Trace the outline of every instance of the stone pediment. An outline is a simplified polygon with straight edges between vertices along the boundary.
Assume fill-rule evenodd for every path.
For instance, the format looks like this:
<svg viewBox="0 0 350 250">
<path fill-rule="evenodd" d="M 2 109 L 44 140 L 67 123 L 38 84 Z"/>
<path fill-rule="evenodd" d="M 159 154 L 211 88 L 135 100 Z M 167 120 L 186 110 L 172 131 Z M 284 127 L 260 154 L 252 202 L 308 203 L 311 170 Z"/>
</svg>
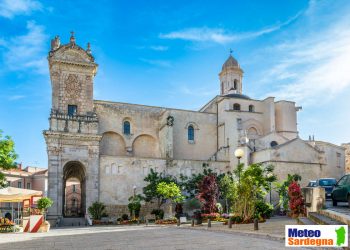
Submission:
<svg viewBox="0 0 350 250">
<path fill-rule="evenodd" d="M 80 64 L 95 64 L 94 62 L 94 58 L 78 45 L 71 46 L 71 44 L 67 44 L 67 45 L 62 46 L 55 50 L 56 51 L 51 51 L 49 55 L 49 60 L 52 61 L 57 61 L 65 63 Z"/>
</svg>

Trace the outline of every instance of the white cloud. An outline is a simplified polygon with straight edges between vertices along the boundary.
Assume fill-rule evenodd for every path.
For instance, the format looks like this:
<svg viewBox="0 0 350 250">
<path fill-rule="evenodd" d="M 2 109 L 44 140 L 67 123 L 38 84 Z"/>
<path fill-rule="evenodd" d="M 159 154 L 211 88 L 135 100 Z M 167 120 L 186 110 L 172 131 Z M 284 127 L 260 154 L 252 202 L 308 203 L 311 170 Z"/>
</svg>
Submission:
<svg viewBox="0 0 350 250">
<path fill-rule="evenodd" d="M 6 18 L 10 18 L 10 19 L 17 15 L 23 15 L 21 14 L 27 15 L 33 12 L 34 11 L 43 9 L 42 8 L 42 6 L 40 2 L 33 0 L 0 0 L 0 16 L 2 16 Z"/>
<path fill-rule="evenodd" d="M 152 50 L 159 51 L 167 51 L 168 49 L 168 47 L 166 46 L 162 46 L 159 45 L 155 46 L 150 46 L 151 51 Z"/>
<path fill-rule="evenodd" d="M 43 74 L 47 74 L 47 63 L 46 58 L 47 40 L 47 36 L 44 32 L 44 27 L 39 25 L 32 21 L 27 22 L 27 28 L 28 32 L 24 35 L 12 37 L 4 40 L 2 47 L 4 47 L 5 51 L 3 57 L 3 61 L 4 67 L 10 70 L 17 71 L 33 70 L 39 73 Z"/>
<path fill-rule="evenodd" d="M 140 58 L 139 60 L 141 61 L 149 64 L 152 65 L 159 67 L 161 67 L 168 68 L 172 66 L 171 62 L 166 60 L 158 60 L 150 59 Z"/>
<path fill-rule="evenodd" d="M 349 28 L 350 22 L 349 15 L 342 18 L 332 25 L 316 35 L 312 33 L 305 32 L 303 38 L 296 41 L 290 41 L 281 43 L 270 50 L 270 52 L 274 51 L 280 58 L 272 69 L 267 72 L 265 80 L 272 79 L 282 82 L 278 85 L 279 89 L 268 94 L 269 96 L 273 95 L 280 99 L 289 99 L 306 104 L 316 104 L 321 101 L 322 102 L 333 99 L 338 94 L 346 88 L 350 88 L 350 32 Z"/>
<path fill-rule="evenodd" d="M 23 95 L 15 95 L 8 97 L 8 100 L 13 101 L 14 101 L 25 98 L 25 96 Z"/>
<path fill-rule="evenodd" d="M 190 28 L 159 35 L 159 38 L 164 39 L 177 39 L 190 41 L 195 42 L 212 42 L 220 44 L 224 44 L 228 43 L 247 39 L 251 39 L 267 34 L 274 32 L 289 24 L 300 16 L 301 12 L 286 21 L 282 23 L 277 24 L 273 26 L 264 28 L 258 31 L 241 33 L 233 33 L 227 30 L 218 28 L 210 28 L 206 27 L 196 28 Z"/>
</svg>

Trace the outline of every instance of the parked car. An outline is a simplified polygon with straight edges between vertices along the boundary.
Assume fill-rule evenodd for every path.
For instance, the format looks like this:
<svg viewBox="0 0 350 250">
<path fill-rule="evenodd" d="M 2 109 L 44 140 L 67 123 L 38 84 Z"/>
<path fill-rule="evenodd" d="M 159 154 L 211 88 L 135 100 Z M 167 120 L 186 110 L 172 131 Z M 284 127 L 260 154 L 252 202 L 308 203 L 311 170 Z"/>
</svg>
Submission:
<svg viewBox="0 0 350 250">
<path fill-rule="evenodd" d="M 331 198 L 332 191 L 337 182 L 335 178 L 320 178 L 322 179 L 318 179 L 316 185 L 321 187 L 325 188 L 326 194 L 326 198 Z"/>
<path fill-rule="evenodd" d="M 317 186 L 317 182 L 315 181 L 310 181 L 307 186 L 308 187 L 316 187 Z"/>
<path fill-rule="evenodd" d="M 346 175 L 344 175 L 336 184 L 332 192 L 331 197 L 333 202 L 333 206 L 337 206 L 337 202 L 348 202 L 350 208 L 350 174 Z"/>
</svg>

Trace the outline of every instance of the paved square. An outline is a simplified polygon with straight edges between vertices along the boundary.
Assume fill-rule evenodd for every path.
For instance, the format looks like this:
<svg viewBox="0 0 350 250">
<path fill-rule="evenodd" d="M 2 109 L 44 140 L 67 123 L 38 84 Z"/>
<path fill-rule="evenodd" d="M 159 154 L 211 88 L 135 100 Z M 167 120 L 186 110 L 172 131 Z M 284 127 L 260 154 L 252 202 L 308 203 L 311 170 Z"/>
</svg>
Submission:
<svg viewBox="0 0 350 250">
<path fill-rule="evenodd" d="M 104 227 L 67 228 L 63 229 L 53 229 L 48 233 L 28 234 L 0 234 L 0 249 L 124 249 L 164 249 L 168 250 L 177 249 L 254 249 L 284 249 L 284 242 L 249 236 L 238 235 L 233 233 L 215 232 L 200 230 L 195 230 L 172 227 L 153 227 L 137 226 L 109 227 Z"/>
</svg>

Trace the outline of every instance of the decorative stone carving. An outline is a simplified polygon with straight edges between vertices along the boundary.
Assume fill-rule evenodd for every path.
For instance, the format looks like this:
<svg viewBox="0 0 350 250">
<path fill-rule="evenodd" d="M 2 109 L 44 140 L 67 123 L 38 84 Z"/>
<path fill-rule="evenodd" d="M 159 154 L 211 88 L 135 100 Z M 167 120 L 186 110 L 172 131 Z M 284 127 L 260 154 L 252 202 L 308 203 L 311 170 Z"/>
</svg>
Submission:
<svg viewBox="0 0 350 250">
<path fill-rule="evenodd" d="M 73 74 L 69 74 L 69 75 L 65 82 L 66 87 L 67 95 L 72 98 L 79 98 L 81 91 L 81 83 L 80 83 L 77 75 Z"/>
<path fill-rule="evenodd" d="M 62 151 L 62 148 L 61 147 L 53 146 L 48 146 L 47 149 L 50 155 L 58 156 Z"/>
<path fill-rule="evenodd" d="M 55 36 L 55 38 L 51 40 L 51 51 L 57 50 L 60 46 L 60 40 L 59 36 Z"/>
<path fill-rule="evenodd" d="M 167 119 L 167 125 L 169 126 L 173 126 L 174 124 L 174 117 L 172 116 L 168 116 Z"/>
</svg>

